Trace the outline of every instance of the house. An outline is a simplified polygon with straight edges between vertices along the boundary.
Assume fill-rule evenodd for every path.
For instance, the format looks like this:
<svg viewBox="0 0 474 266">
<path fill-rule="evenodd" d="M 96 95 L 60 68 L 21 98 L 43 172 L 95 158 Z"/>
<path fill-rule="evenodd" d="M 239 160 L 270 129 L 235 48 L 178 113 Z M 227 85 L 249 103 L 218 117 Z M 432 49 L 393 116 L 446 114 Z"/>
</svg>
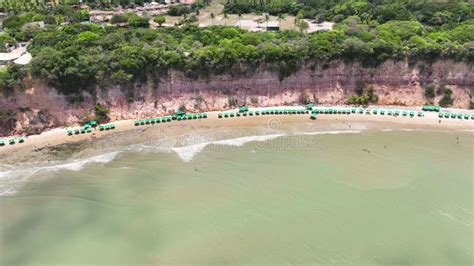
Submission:
<svg viewBox="0 0 474 266">
<path fill-rule="evenodd" d="M 27 44 L 23 43 L 21 43 L 17 48 L 7 53 L 0 53 L 0 66 L 3 66 L 11 64 L 17 64 L 24 65 L 28 64 L 31 60 L 32 58 L 31 54 L 27 52 L 27 47 L 26 49 Z"/>
<path fill-rule="evenodd" d="M 253 32 L 264 31 L 279 31 L 280 27 L 280 25 L 278 21 L 270 21 L 266 22 L 261 20 L 241 20 L 236 23 L 235 26 L 239 27 L 239 28 L 248 30 Z"/>
</svg>

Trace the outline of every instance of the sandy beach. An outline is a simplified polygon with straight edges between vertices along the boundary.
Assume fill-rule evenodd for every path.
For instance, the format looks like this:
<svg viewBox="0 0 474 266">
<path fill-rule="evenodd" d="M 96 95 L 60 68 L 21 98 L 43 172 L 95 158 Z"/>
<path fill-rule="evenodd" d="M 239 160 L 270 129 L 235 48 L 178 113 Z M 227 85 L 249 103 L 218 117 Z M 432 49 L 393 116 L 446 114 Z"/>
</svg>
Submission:
<svg viewBox="0 0 474 266">
<path fill-rule="evenodd" d="M 25 137 L 25 142 L 0 147 L 0 163 L 11 164 L 36 157 L 48 152 L 67 149 L 69 154 L 74 153 L 76 144 L 83 143 L 101 143 L 102 148 L 119 144 L 113 141 L 107 141 L 114 137 L 127 136 L 120 144 L 134 144 L 185 134 L 202 132 L 210 130 L 240 128 L 254 126 L 260 126 L 276 130 L 282 125 L 294 123 L 310 123 L 315 125 L 329 123 L 343 123 L 347 129 L 351 129 L 352 124 L 359 123 L 369 123 L 389 126 L 395 128 L 411 130 L 417 129 L 474 131 L 474 120 L 438 118 L 438 112 L 424 112 L 424 117 L 397 116 L 366 114 L 318 114 L 316 121 L 311 119 L 309 114 L 273 115 L 245 116 L 229 118 L 218 118 L 218 114 L 224 111 L 208 112 L 208 119 L 202 119 L 179 121 L 149 125 L 135 126 L 133 120 L 112 121 L 117 127 L 113 130 L 101 131 L 97 129 L 90 133 L 68 136 L 65 128 L 58 128 L 36 135 Z M 367 109 L 422 111 L 418 108 L 373 106 Z M 301 106 L 278 106 L 280 107 L 256 108 L 250 108 L 251 111 L 270 109 L 305 109 Z M 471 110 L 455 110 L 443 109 L 442 112 L 474 114 Z M 350 107 L 323 106 L 318 106 L 314 108 L 348 108 Z M 226 112 L 238 112 L 237 108 Z"/>
</svg>

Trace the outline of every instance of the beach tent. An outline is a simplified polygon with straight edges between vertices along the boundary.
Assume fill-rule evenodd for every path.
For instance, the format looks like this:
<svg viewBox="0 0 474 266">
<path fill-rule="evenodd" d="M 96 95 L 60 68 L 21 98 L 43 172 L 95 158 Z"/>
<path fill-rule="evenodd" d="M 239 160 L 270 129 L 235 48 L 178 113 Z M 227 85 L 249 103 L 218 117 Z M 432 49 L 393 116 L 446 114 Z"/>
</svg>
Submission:
<svg viewBox="0 0 474 266">
<path fill-rule="evenodd" d="M 246 106 L 240 106 L 239 108 L 239 112 L 248 112 L 249 110 L 250 109 Z"/>
</svg>

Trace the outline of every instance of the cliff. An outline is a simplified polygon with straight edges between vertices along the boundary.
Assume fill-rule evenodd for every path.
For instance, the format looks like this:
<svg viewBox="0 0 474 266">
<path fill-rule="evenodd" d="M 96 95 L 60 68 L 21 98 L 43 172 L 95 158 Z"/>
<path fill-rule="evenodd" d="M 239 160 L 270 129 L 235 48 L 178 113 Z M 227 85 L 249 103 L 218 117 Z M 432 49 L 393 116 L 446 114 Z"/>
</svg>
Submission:
<svg viewBox="0 0 474 266">
<path fill-rule="evenodd" d="M 72 125 L 81 121 L 85 114 L 93 112 L 95 100 L 108 108 L 111 120 L 140 118 L 174 112 L 178 107 L 183 105 L 190 111 L 223 110 L 237 104 L 247 103 L 252 106 L 267 106 L 297 103 L 304 99 L 321 104 L 343 104 L 349 96 L 354 95 L 357 83 L 372 87 L 379 100 L 377 105 L 395 105 L 418 106 L 427 102 L 424 96 L 424 87 L 429 84 L 442 85 L 452 90 L 454 100 L 453 107 L 467 108 L 474 93 L 474 75 L 473 66 L 465 63 L 446 60 L 439 60 L 431 63 L 419 62 L 411 64 L 406 61 L 387 61 L 375 67 L 364 67 L 360 63 L 336 61 L 325 64 L 310 64 L 303 66 L 294 74 L 280 81 L 278 74 L 265 68 L 257 69 L 250 75 L 234 74 L 212 76 L 208 79 L 195 80 L 185 77 L 182 73 L 173 71 L 159 78 L 159 82 L 149 82 L 145 84 L 137 84 L 131 92 L 115 86 L 96 88 L 96 95 L 83 93 L 84 100 L 79 103 L 70 103 L 65 96 L 53 89 L 33 81 L 26 91 L 16 91 L 7 95 L 0 95 L 0 134 L 4 135 L 14 133 L 37 133 L 49 128 Z M 433 102 L 438 102 L 442 95 L 437 95 Z"/>
</svg>

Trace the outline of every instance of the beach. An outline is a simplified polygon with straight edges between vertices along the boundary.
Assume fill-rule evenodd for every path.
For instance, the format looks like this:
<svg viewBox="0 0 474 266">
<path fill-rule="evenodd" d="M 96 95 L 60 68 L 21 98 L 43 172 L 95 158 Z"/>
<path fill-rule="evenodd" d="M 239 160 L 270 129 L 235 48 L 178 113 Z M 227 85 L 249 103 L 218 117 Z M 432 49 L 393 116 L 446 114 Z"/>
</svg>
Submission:
<svg viewBox="0 0 474 266">
<path fill-rule="evenodd" d="M 0 163 L 7 164 L 14 164 L 18 162 L 39 159 L 49 151 L 68 150 L 70 155 L 80 143 L 90 147 L 101 140 L 104 147 L 116 145 L 138 143 L 186 134 L 203 132 L 220 129 L 241 128 L 255 126 L 260 126 L 275 130 L 282 125 L 292 123 L 310 123 L 316 125 L 334 122 L 346 126 L 347 131 L 351 129 L 351 124 L 358 123 L 367 123 L 383 125 L 389 125 L 394 128 L 412 130 L 422 129 L 429 130 L 454 130 L 474 132 L 474 120 L 438 118 L 438 112 L 423 112 L 423 117 L 396 116 L 352 113 L 353 114 L 319 114 L 316 120 L 311 120 L 309 114 L 299 114 L 247 116 L 228 118 L 218 118 L 218 114 L 225 111 L 208 112 L 208 118 L 196 120 L 172 121 L 174 122 L 138 126 L 134 126 L 134 120 L 111 121 L 117 126 L 114 130 L 100 131 L 96 129 L 91 133 L 68 136 L 65 128 L 58 128 L 25 138 L 25 142 L 0 147 Z M 372 106 L 368 109 L 405 110 L 422 111 L 418 108 Z M 471 110 L 460 110 L 446 109 L 443 112 L 474 114 Z M 300 106 L 278 106 L 271 109 L 305 109 Z M 326 108 L 351 108 L 346 106 L 327 106 Z M 268 108 L 250 108 L 254 111 L 270 109 Z M 232 109 L 224 112 L 238 112 L 238 109 Z"/>
</svg>

